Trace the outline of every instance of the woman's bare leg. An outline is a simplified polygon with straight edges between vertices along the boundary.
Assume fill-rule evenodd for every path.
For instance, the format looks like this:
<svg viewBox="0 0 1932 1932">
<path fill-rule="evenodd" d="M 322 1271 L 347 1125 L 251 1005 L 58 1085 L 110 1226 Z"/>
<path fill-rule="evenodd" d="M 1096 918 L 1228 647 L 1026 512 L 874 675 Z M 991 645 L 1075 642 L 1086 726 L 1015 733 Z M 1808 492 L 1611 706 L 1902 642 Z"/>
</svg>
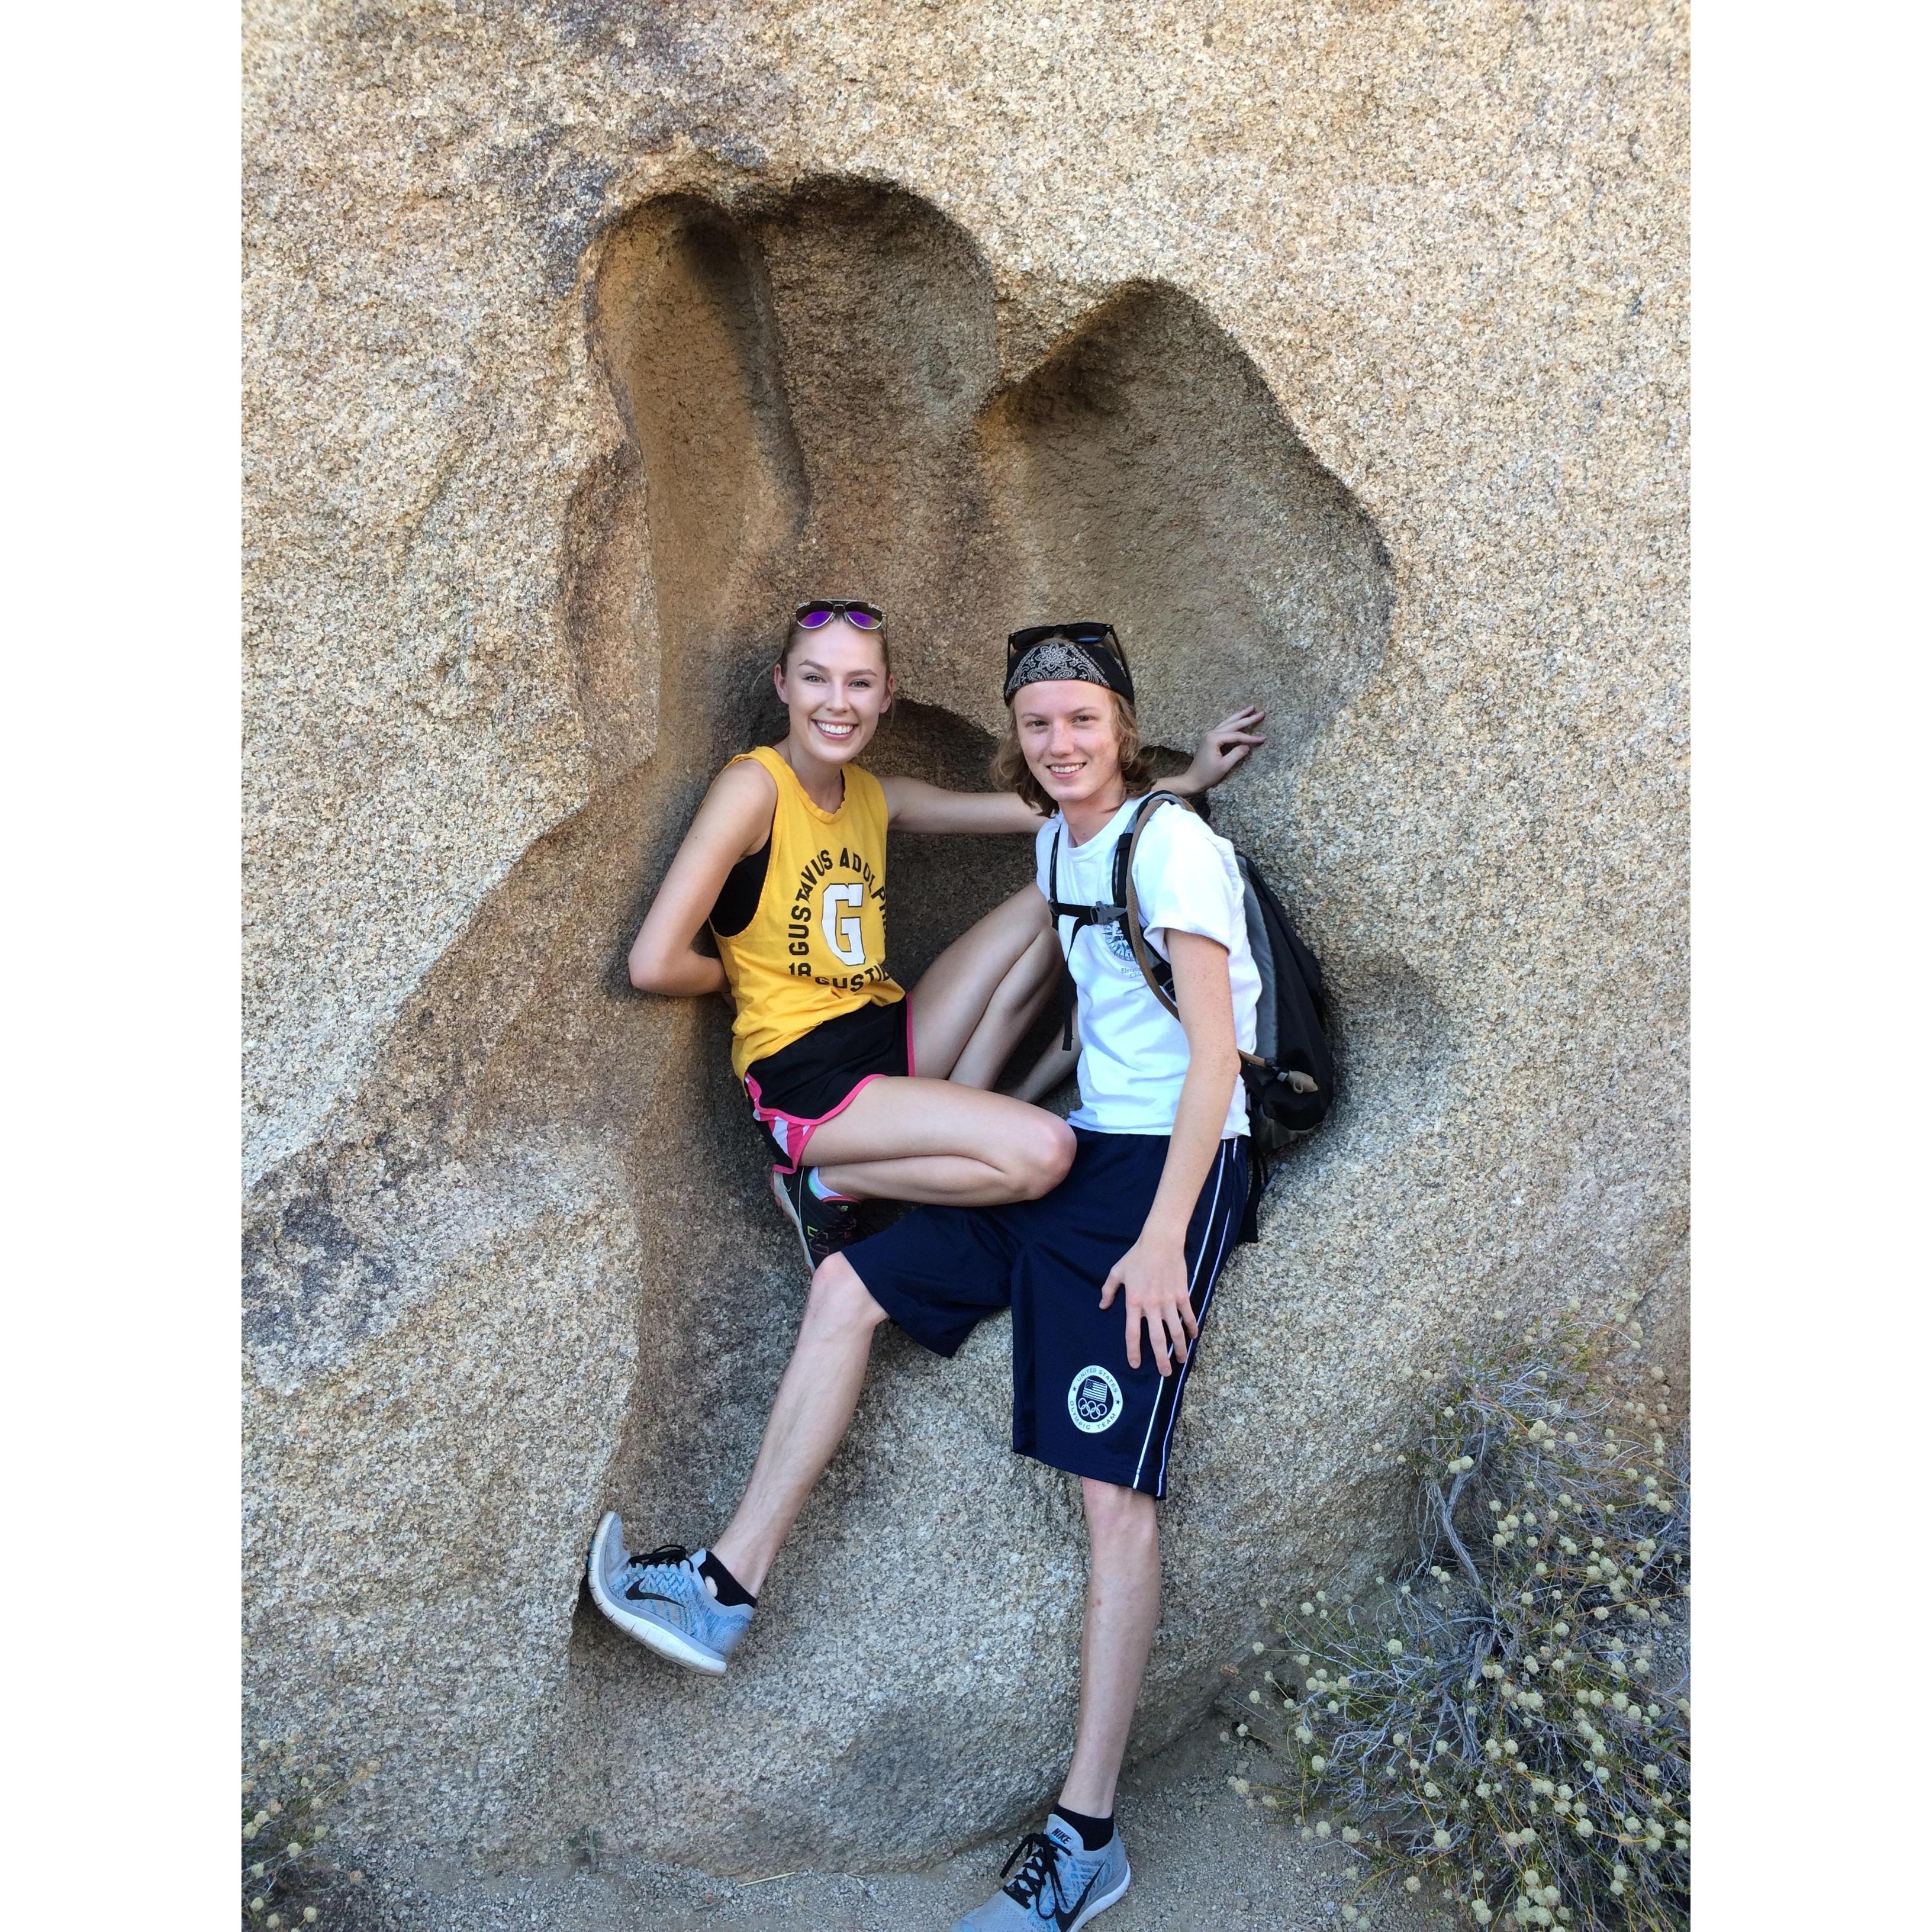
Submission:
<svg viewBox="0 0 1932 1932">
<path fill-rule="evenodd" d="M 886 1077 L 872 1080 L 842 1112 L 815 1131 L 806 1153 L 826 1187 L 856 1198 L 878 1198 L 956 1205 L 989 1205 L 1039 1197 L 1058 1184 L 1072 1162 L 1073 1134 L 1058 1117 L 1010 1097 L 945 1080 Z"/>
<path fill-rule="evenodd" d="M 1059 1183 L 1070 1162 L 1074 1144 L 1070 1130 L 1044 1111 L 987 1090 L 1051 993 L 1060 966 L 1043 898 L 1031 884 L 1005 900 L 948 947 L 912 990 L 911 1016 L 916 1078 L 874 1079 L 844 1111 L 812 1135 L 806 1156 L 826 1189 L 854 1198 L 881 1198 L 957 1205 L 989 1205 L 1038 1197 Z"/>
<path fill-rule="evenodd" d="M 1036 886 L 1030 883 L 978 921 L 940 954 L 911 990 L 915 1072 L 921 1077 L 958 1078 L 959 1063 L 976 1041 L 997 1003 L 1007 1015 L 1034 991 L 1044 959 L 1035 942 L 1052 936 L 1046 903 Z M 992 1043 L 991 1036 L 974 1055 L 974 1071 L 979 1071 Z M 988 1087 L 998 1070 L 996 1064 L 989 1073 L 962 1083 Z M 1012 1036 L 1016 1042 L 1024 1024 Z"/>
<path fill-rule="evenodd" d="M 949 1077 L 956 1084 L 991 1089 L 1014 1051 L 1046 1005 L 1061 978 L 1065 966 L 1058 941 L 1049 930 L 1039 932 L 996 986 L 981 1019 L 956 1060 Z"/>
</svg>

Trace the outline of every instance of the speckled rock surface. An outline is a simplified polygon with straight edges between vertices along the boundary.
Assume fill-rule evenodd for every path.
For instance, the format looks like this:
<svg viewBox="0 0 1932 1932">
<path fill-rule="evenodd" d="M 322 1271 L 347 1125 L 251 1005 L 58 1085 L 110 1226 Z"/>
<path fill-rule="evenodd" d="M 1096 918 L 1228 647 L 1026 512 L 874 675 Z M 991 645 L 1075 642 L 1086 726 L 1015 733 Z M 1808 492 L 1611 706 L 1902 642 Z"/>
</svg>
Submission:
<svg viewBox="0 0 1932 1932">
<path fill-rule="evenodd" d="M 1396 1497 L 1369 1447 L 1454 1338 L 1538 1307 L 1652 1285 L 1653 1346 L 1681 1357 L 1685 1240 L 1686 22 L 1672 4 L 1436 4 L 990 6 L 289 4 L 247 10 L 248 1627 L 252 1724 L 304 1726 L 386 1762 L 368 1812 L 374 1849 L 538 1867 L 586 1828 L 624 1852 L 726 1874 L 914 1861 L 1004 1828 L 1049 1796 L 1071 1727 L 1083 1544 L 1070 1486 L 1006 1452 L 1004 1327 L 944 1364 L 885 1340 L 852 1436 L 768 1592 L 743 1664 L 719 1684 L 672 1675 L 608 1630 L 578 1594 L 580 1555 L 603 1507 L 694 1540 L 713 1528 L 746 1473 L 802 1294 L 729 1078 L 722 1011 L 630 994 L 622 952 L 708 772 L 760 727 L 754 681 L 784 605 L 829 586 L 885 602 L 913 700 L 874 762 L 972 782 L 996 727 L 998 639 L 1011 624 L 1088 604 L 1121 624 L 1154 736 L 1178 745 L 1238 698 L 1268 704 L 1274 744 L 1223 795 L 1217 820 L 1280 881 L 1331 974 L 1348 1086 L 1335 1120 L 1287 1168 L 1225 1283 L 1182 1426 L 1166 1529 L 1167 1606 L 1135 1749 L 1154 1749 L 1198 1716 L 1265 1582 L 1371 1568 L 1396 1534 Z M 905 839 L 894 848 L 894 962 L 905 976 L 1026 868 L 1024 851 Z"/>
<path fill-rule="evenodd" d="M 1012 1840 L 1000 1836 L 943 1859 L 887 1873 L 845 1874 L 794 1867 L 728 1880 L 625 1857 L 581 1837 L 570 1856 L 541 1870 L 484 1876 L 447 1861 L 384 1878 L 332 1904 L 328 1916 L 368 1932 L 892 1932 L 947 1927 L 992 1894 Z M 1118 1813 L 1133 1875 L 1128 1894 L 1106 1916 L 1106 1932 L 1198 1932 L 1197 1928 L 1232 1927 L 1240 1932 L 1342 1932 L 1342 1908 L 1354 1904 L 1372 1932 L 1450 1932 L 1453 1913 L 1439 1899 L 1410 1898 L 1398 1889 L 1368 1892 L 1340 1841 L 1306 1844 L 1284 1812 L 1269 1812 L 1228 1790 L 1229 1780 L 1256 1768 L 1249 1754 L 1210 1723 L 1128 1774 L 1120 1792 Z"/>
</svg>

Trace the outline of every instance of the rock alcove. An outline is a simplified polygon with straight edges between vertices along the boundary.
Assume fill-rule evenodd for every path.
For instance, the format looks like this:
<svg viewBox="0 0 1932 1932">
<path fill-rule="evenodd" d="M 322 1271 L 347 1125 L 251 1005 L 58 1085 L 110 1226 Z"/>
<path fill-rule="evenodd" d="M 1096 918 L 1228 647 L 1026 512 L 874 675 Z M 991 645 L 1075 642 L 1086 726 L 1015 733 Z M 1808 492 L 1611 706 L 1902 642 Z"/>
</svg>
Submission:
<svg viewBox="0 0 1932 1932">
<path fill-rule="evenodd" d="M 316 1654 L 311 1702 L 354 1712 L 395 1757 L 438 1769 L 434 1833 L 500 1856 L 536 1856 L 590 1820 L 611 1842 L 716 1868 L 933 1852 L 1011 1822 L 1047 1790 L 1070 1721 L 1084 1546 L 1069 1486 L 1006 1454 L 1003 1328 L 942 1365 L 885 1337 L 852 1438 L 808 1512 L 746 1667 L 716 1685 L 674 1675 L 622 1642 L 578 1599 L 578 1565 L 598 1510 L 621 1502 L 646 1534 L 701 1536 L 743 1480 L 803 1294 L 729 1077 L 722 1010 L 632 994 L 621 958 L 644 901 L 718 764 L 776 724 L 764 680 L 782 613 L 803 592 L 870 596 L 890 610 L 905 700 L 870 762 L 976 784 L 998 728 L 1000 639 L 1014 625 L 1076 612 L 1112 618 L 1128 642 L 1150 734 L 1178 747 L 1238 700 L 1268 707 L 1271 749 L 1218 802 L 1216 822 L 1268 863 L 1292 800 L 1299 757 L 1376 676 L 1394 604 L 1390 561 L 1367 516 L 1303 444 L 1246 355 L 1187 294 L 1166 284 L 1000 286 L 974 239 L 932 206 L 890 188 L 826 181 L 725 201 L 693 193 L 654 198 L 604 234 L 584 268 L 590 344 L 620 425 L 573 502 L 561 566 L 592 789 L 584 809 L 531 848 L 422 984 L 357 1099 L 256 1190 L 250 1236 L 248 1337 L 264 1408 L 255 1436 L 256 1655 Z M 1434 1000 L 1401 962 L 1330 955 L 1354 1089 L 1298 1186 L 1343 1171 L 1378 1133 L 1424 1132 L 1448 1053 Z M 1182 1487 L 1168 1546 L 1193 1580 L 1175 1591 L 1144 1708 L 1142 1743 L 1156 1744 L 1203 1705 L 1228 1624 L 1212 1552 L 1241 1547 Z M 893 963 L 908 983 L 945 941 L 1028 874 L 1024 843 L 901 839 L 894 846 Z M 1190 1428 L 1206 1466 L 1276 1422 L 1232 1405 Z M 420 1480 L 365 1484 L 406 1456 Z M 1402 1103 L 1378 1114 L 1378 1065 Z"/>
</svg>

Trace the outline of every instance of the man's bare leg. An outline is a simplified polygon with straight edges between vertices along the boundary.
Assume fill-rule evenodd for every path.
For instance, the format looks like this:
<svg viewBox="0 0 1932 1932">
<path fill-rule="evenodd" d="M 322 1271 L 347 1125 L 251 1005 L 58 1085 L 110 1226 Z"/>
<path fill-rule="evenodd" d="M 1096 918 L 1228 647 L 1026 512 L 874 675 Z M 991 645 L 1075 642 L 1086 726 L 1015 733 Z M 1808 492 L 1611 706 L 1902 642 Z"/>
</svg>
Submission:
<svg viewBox="0 0 1932 1932">
<path fill-rule="evenodd" d="M 1090 1533 L 1090 1574 L 1082 1646 L 1082 1692 L 1073 1760 L 1059 1801 L 1070 1810 L 1099 1819 L 1111 1816 L 1126 1738 L 1158 1622 L 1160 1580 L 1156 1503 L 1145 1492 L 1083 1478 L 1083 1497 Z"/>
<path fill-rule="evenodd" d="M 875 1329 L 886 1316 L 843 1256 L 833 1256 L 815 1271 L 794 1354 L 781 1382 L 751 1478 L 730 1524 L 710 1547 L 746 1592 L 755 1597 L 801 1508 L 844 1438 L 856 1408 Z"/>
</svg>

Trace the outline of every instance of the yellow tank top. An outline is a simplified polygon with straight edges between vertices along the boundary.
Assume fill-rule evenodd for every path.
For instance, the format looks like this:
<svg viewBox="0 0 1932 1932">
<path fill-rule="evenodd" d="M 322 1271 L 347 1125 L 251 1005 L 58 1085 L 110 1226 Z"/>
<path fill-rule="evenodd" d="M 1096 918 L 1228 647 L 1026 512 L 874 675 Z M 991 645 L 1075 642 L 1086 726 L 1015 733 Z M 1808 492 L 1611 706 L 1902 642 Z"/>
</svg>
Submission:
<svg viewBox="0 0 1932 1932">
<path fill-rule="evenodd" d="M 732 1062 L 736 1075 L 828 1021 L 868 1004 L 890 1004 L 904 997 L 885 966 L 884 890 L 888 815 L 883 788 L 875 777 L 854 765 L 845 767 L 844 798 L 837 812 L 827 813 L 812 801 L 784 759 L 773 748 L 760 746 L 743 755 L 772 774 L 778 794 L 764 884 L 756 911 L 736 935 L 713 934 L 735 1003 Z"/>
</svg>

